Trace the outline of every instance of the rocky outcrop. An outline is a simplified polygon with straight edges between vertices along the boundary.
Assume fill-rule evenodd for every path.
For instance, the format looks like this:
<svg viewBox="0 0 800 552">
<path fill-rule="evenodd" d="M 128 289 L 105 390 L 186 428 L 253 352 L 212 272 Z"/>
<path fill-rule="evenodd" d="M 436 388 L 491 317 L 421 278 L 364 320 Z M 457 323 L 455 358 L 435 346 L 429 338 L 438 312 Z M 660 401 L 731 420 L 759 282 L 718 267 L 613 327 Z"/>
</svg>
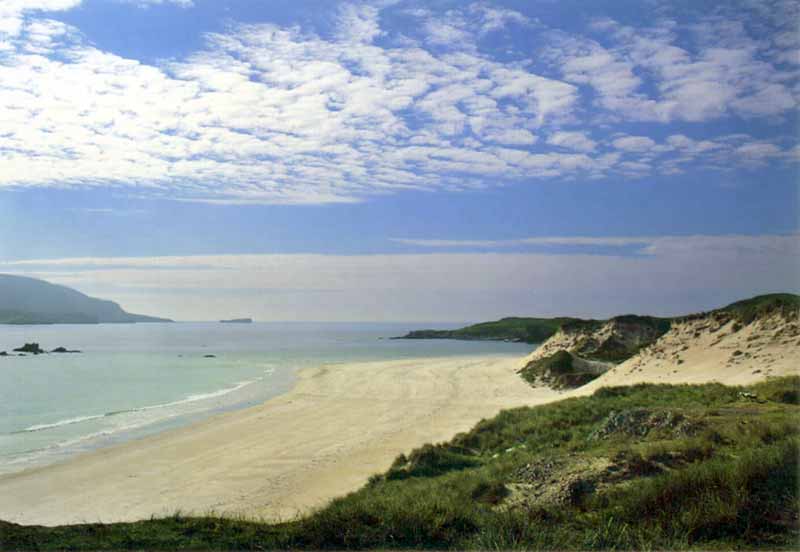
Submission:
<svg viewBox="0 0 800 552">
<path fill-rule="evenodd" d="M 643 408 L 634 408 L 617 412 L 613 410 L 597 429 L 589 436 L 589 440 L 600 440 L 616 435 L 622 435 L 630 437 L 644 437 L 654 431 L 666 433 L 665 437 L 671 438 L 692 436 L 698 433 L 705 425 L 700 421 L 689 419 L 683 413 L 666 410 L 654 410 Z"/>
<path fill-rule="evenodd" d="M 62 346 L 63 347 L 58 347 L 49 352 L 54 353 L 61 353 L 59 354 L 68 353 L 79 353 L 82 351 L 76 350 L 70 350 Z"/>
<path fill-rule="evenodd" d="M 22 354 L 19 356 L 24 356 L 25 353 L 37 355 L 44 354 L 48 354 L 47 350 L 41 348 L 40 343 L 33 342 L 31 343 L 26 343 L 22 346 L 12 350 Z M 71 350 L 61 346 L 49 351 L 49 353 L 63 354 L 66 353 L 82 353 L 78 350 Z M 4 351 L 0 352 L 0 356 L 11 356 Z"/>
<path fill-rule="evenodd" d="M 519 371 L 520 375 L 530 383 L 536 386 L 546 386 L 556 389 L 569 389 L 581 386 L 593 380 L 607 371 L 608 364 L 602 362 L 587 360 L 564 350 L 560 350 L 550 356 L 545 357 L 529 362 L 524 368 Z"/>
<path fill-rule="evenodd" d="M 559 351 L 563 350 L 581 358 L 611 363 L 621 362 L 632 356 L 645 346 L 653 342 L 670 329 L 670 321 L 666 319 L 628 315 L 613 318 L 607 321 L 585 320 L 565 324 L 561 329 L 526 358 L 525 365 L 532 361 L 552 355 Z"/>
<path fill-rule="evenodd" d="M 669 329 L 670 321 L 666 319 L 629 315 L 612 318 L 607 321 L 588 320 L 571 322 L 565 325 L 524 360 L 519 372 L 531 383 L 547 385 L 556 388 L 569 388 L 581 386 L 601 375 L 616 364 L 634 355 L 644 347 L 654 342 Z M 553 373 L 560 368 L 559 373 Z"/>
<path fill-rule="evenodd" d="M 36 355 L 46 353 L 46 351 L 42 349 L 38 343 L 32 342 L 34 343 L 25 343 L 23 346 L 13 349 L 14 352 L 26 353 L 30 353 Z"/>
<path fill-rule="evenodd" d="M 523 375 L 534 370 L 561 351 L 569 352 L 573 365 L 580 360 L 605 363 L 606 372 L 580 389 L 587 394 L 602 386 L 627 385 L 640 382 L 657 383 L 703 383 L 716 380 L 730 385 L 751 383 L 765 377 L 800 374 L 800 297 L 790 294 L 769 294 L 737 302 L 720 309 L 669 319 L 635 316 L 620 316 L 607 321 L 582 321 L 566 324 L 555 334 L 523 360 L 519 372 Z M 534 383 L 552 385 L 544 379 L 537 379 Z"/>
</svg>

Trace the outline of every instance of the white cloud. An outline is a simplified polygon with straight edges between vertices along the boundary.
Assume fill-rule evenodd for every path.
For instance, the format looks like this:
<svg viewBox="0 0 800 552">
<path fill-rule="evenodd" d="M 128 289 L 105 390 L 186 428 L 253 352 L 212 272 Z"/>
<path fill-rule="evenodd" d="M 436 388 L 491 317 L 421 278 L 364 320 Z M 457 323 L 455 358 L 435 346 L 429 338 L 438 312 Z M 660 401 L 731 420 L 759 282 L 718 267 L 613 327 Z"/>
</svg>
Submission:
<svg viewBox="0 0 800 552">
<path fill-rule="evenodd" d="M 71 9 L 79 5 L 82 0 L 3 0 L 0 4 L 0 40 L 4 35 L 13 37 L 17 36 L 21 32 L 24 22 L 24 14 L 39 11 L 62 11 Z"/>
<path fill-rule="evenodd" d="M 613 140 L 612 144 L 617 149 L 629 152 L 644 152 L 652 150 L 656 146 L 656 142 L 651 139 L 651 138 L 643 136 L 625 136 Z"/>
<path fill-rule="evenodd" d="M 492 61 L 469 50 L 435 55 L 418 47 L 380 48 L 370 44 L 380 34 L 378 10 L 370 5 L 344 6 L 340 12 L 338 39 L 329 41 L 302 31 L 266 25 L 239 26 L 229 34 L 210 35 L 206 50 L 157 68 L 95 49 L 81 41 L 76 30 L 52 21 L 29 20 L 9 64 L 0 65 L 0 115 L 11 131 L 0 150 L 0 186 L 92 186 L 119 183 L 136 186 L 148 195 L 216 202 L 318 203 L 354 201 L 370 194 L 410 188 L 471 188 L 475 183 L 463 175 L 527 176 L 523 158 L 515 166 L 486 148 L 492 144 L 529 145 L 537 141 L 530 129 L 562 116 L 576 102 L 575 87 Z M 408 113 L 424 122 L 423 128 L 408 129 Z M 430 136 L 427 150 L 416 146 L 424 136 Z M 567 169 L 571 160 L 551 164 Z"/>
<path fill-rule="evenodd" d="M 339 20 L 338 24 L 339 30 L 338 34 L 340 38 L 346 41 L 370 43 L 377 37 L 382 34 L 379 23 L 379 9 L 374 6 L 367 5 L 347 4 L 343 4 L 340 9 Z"/>
<path fill-rule="evenodd" d="M 650 237 L 614 237 L 576 236 L 574 237 L 536 237 L 505 240 L 451 240 L 392 238 L 393 242 L 409 245 L 437 248 L 456 248 L 467 247 L 498 248 L 531 245 L 576 246 L 614 246 L 643 245 L 651 243 L 658 238 Z"/>
<path fill-rule="evenodd" d="M 503 144 L 518 145 L 533 145 L 538 139 L 530 131 L 523 129 L 505 129 L 503 130 L 491 130 L 484 134 L 484 138 L 486 140 Z"/>
<path fill-rule="evenodd" d="M 593 22 L 591 28 L 599 34 L 597 40 L 562 33 L 553 35 L 553 43 L 543 53 L 568 81 L 593 88 L 597 96 L 596 105 L 630 120 L 668 122 L 678 120 L 698 122 L 714 120 L 734 114 L 745 117 L 778 116 L 789 113 L 797 107 L 797 99 L 785 81 L 794 78 L 780 64 L 796 57 L 798 45 L 791 36 L 797 34 L 797 28 L 778 35 L 773 43 L 773 49 L 765 59 L 763 37 L 749 35 L 748 27 L 753 21 L 752 12 L 728 10 L 725 16 L 703 16 L 696 22 L 681 26 L 670 20 L 661 20 L 651 27 L 637 28 L 627 27 L 607 18 Z M 694 33 L 693 40 L 687 40 L 687 32 Z M 648 83 L 655 94 L 647 90 Z"/>
<path fill-rule="evenodd" d="M 484 3 L 474 3 L 469 6 L 469 11 L 473 14 L 479 17 L 480 32 L 483 34 L 504 30 L 508 25 L 528 25 L 532 24 L 531 19 L 514 10 L 495 7 Z"/>
<path fill-rule="evenodd" d="M 481 3 L 437 15 L 428 10 L 414 12 L 421 18 L 422 38 L 401 40 L 381 27 L 381 9 L 375 4 L 341 4 L 333 38 L 326 39 L 301 28 L 270 25 L 234 25 L 224 33 L 208 35 L 205 48 L 185 58 L 150 65 L 95 48 L 73 27 L 42 17 L 40 10 L 63 10 L 78 6 L 79 0 L 31 0 L 0 3 L 0 24 L 14 29 L 7 40 L 0 39 L 0 187 L 49 186 L 67 187 L 122 186 L 136 188 L 136 195 L 218 203 L 327 203 L 360 201 L 369 196 L 411 189 L 465 190 L 513 179 L 630 176 L 649 170 L 674 171 L 692 161 L 724 166 L 754 166 L 766 157 L 782 163 L 794 159 L 787 141 L 743 138 L 726 144 L 714 139 L 672 138 L 658 145 L 652 138 L 613 135 L 616 152 L 589 137 L 590 120 L 584 120 L 587 87 L 593 88 L 603 110 L 645 120 L 687 119 L 692 108 L 700 118 L 710 116 L 711 108 L 680 94 L 707 86 L 695 78 L 705 66 L 721 83 L 712 94 L 727 94 L 729 80 L 737 91 L 725 101 L 714 95 L 719 117 L 727 111 L 774 118 L 790 106 L 784 90 L 792 81 L 743 47 L 709 48 L 691 55 L 672 45 L 669 31 L 646 31 L 640 40 L 615 22 L 603 22 L 618 44 L 613 48 L 575 36 L 559 35 L 552 61 L 562 60 L 565 81 L 536 72 L 528 61 L 501 62 L 479 51 L 480 35 L 519 25 L 540 25 L 517 13 Z M 670 78 L 658 83 L 663 97 L 652 99 L 642 93 L 641 69 Z M 433 27 L 447 45 L 428 47 Z M 763 76 L 764 86 L 751 84 L 754 76 Z"/>
<path fill-rule="evenodd" d="M 137 6 L 146 8 L 154 5 L 171 4 L 175 4 L 181 7 L 187 8 L 195 6 L 193 0 L 115 0 L 122 3 L 136 4 Z"/>
<path fill-rule="evenodd" d="M 584 152 L 594 152 L 597 146 L 595 141 L 588 137 L 585 133 L 576 131 L 557 131 L 549 136 L 547 142 L 553 145 Z"/>
<path fill-rule="evenodd" d="M 712 141 L 704 140 L 696 141 L 689 138 L 684 135 L 670 135 L 666 141 L 671 147 L 693 154 L 699 154 L 713 150 L 718 149 L 723 146 Z"/>
<path fill-rule="evenodd" d="M 262 320 L 484 320 L 510 315 L 563 315 L 602 316 L 632 312 L 656 314 L 679 314 L 717 306 L 758 293 L 777 291 L 797 291 L 800 280 L 800 236 L 703 236 L 535 238 L 536 243 L 598 246 L 643 245 L 644 256 L 612 256 L 591 254 L 473 253 L 440 253 L 397 255 L 239 255 L 127 258 L 85 258 L 0 262 L 2 272 L 24 273 L 74 287 L 91 294 L 120 301 L 128 310 L 185 319 L 220 319 L 233 311 Z M 474 243 L 503 247 L 507 242 L 480 241 Z"/>
</svg>

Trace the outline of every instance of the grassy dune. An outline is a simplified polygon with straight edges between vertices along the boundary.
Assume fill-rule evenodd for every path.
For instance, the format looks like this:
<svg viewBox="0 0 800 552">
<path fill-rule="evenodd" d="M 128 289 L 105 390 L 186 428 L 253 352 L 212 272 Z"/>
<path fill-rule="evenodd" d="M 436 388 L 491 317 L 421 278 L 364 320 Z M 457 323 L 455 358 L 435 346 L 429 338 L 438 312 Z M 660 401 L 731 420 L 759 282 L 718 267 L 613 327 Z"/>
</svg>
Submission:
<svg viewBox="0 0 800 552">
<path fill-rule="evenodd" d="M 373 477 L 368 485 L 303 519 L 274 525 L 233 519 L 172 517 L 134 523 L 43 528 L 0 523 L 0 549 L 54 550 L 137 549 L 413 548 L 665 549 L 782 548 L 798 546 L 798 476 L 800 377 L 775 379 L 746 388 L 719 385 L 642 385 L 601 389 L 590 397 L 568 399 L 554 404 L 506 411 L 444 444 L 427 445 L 398 458 L 388 472 Z"/>
</svg>

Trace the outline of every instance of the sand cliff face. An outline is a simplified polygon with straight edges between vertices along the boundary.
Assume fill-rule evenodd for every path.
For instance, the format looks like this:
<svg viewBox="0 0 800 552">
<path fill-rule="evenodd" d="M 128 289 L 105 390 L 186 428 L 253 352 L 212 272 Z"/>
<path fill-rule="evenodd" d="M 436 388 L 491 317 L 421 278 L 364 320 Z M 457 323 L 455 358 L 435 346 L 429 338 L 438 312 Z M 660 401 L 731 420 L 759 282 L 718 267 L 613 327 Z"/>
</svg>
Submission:
<svg viewBox="0 0 800 552">
<path fill-rule="evenodd" d="M 691 383 L 718 381 L 730 384 L 746 384 L 766 377 L 800 373 L 800 312 L 784 310 L 764 313 L 747 322 L 729 312 L 719 310 L 671 320 L 669 330 L 663 333 L 649 324 L 641 324 L 631 317 L 622 317 L 600 324 L 566 327 L 557 333 L 523 360 L 520 368 L 524 370 L 561 351 L 569 351 L 578 367 L 583 360 L 605 349 L 626 350 L 633 355 L 620 363 L 604 362 L 605 374 L 584 386 L 594 388 L 604 385 L 625 385 L 638 382 Z M 594 359 L 593 368 L 597 372 L 599 363 Z"/>
<path fill-rule="evenodd" d="M 651 345 L 642 349 L 639 354 L 617 366 L 591 385 L 616 385 L 647 381 L 655 383 L 694 383 L 714 381 L 730 384 L 746 384 L 771 376 L 800 374 L 800 317 L 797 312 L 777 312 L 756 318 L 747 324 L 725 313 L 713 312 L 708 314 L 689 317 L 674 322 L 670 330 Z"/>
<path fill-rule="evenodd" d="M 633 316 L 621 316 L 602 322 L 589 321 L 582 323 L 566 325 L 529 355 L 523 359 L 522 366 L 526 366 L 533 362 L 550 356 L 562 350 L 582 359 L 600 361 L 610 366 L 613 362 L 609 353 L 616 351 L 621 355 L 626 351 L 634 351 L 654 341 L 665 331 L 667 326 L 653 323 L 653 319 Z"/>
</svg>

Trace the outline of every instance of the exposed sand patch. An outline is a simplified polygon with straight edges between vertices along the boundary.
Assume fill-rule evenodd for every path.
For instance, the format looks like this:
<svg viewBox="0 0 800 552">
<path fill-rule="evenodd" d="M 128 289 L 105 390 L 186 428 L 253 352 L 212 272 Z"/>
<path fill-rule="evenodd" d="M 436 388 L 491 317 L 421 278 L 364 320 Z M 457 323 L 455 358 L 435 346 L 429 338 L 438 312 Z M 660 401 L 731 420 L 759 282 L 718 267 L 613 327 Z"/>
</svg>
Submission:
<svg viewBox="0 0 800 552">
<path fill-rule="evenodd" d="M 397 455 L 428 442 L 443 442 L 503 409 L 592 394 L 598 387 L 640 383 L 701 383 L 713 381 L 737 385 L 800 372 L 800 326 L 797 319 L 786 320 L 777 315 L 763 318 L 743 327 L 734 321 L 703 317 L 681 321 L 651 346 L 585 386 L 565 393 L 530 386 L 516 373 L 521 361 L 516 358 L 469 357 L 330 365 L 304 371 L 292 392 L 247 410 L 225 414 L 187 428 L 87 454 L 66 463 L 0 477 L 0 519 L 21 523 L 52 525 L 87 522 L 129 521 L 174 513 L 210 513 L 285 520 L 362 486 L 371 474 L 385 471 Z"/>
<path fill-rule="evenodd" d="M 754 321 L 746 327 L 734 320 L 717 321 L 711 316 L 679 322 L 673 325 L 672 329 L 637 355 L 612 369 L 596 380 L 577 390 L 578 394 L 590 393 L 602 386 L 627 385 L 644 382 L 655 383 L 703 383 L 715 381 L 730 385 L 745 385 L 761 381 L 767 377 L 800 374 L 800 325 L 797 318 L 787 320 L 778 314 Z"/>
<path fill-rule="evenodd" d="M 516 374 L 517 358 L 462 357 L 332 365 L 304 371 L 293 391 L 250 409 L 220 415 L 197 425 L 84 455 L 66 463 L 0 477 L 0 519 L 19 523 L 51 525 L 90 522 L 128 521 L 175 513 L 215 513 L 285 519 L 325 504 L 328 500 L 361 487 L 371 474 L 386 470 L 397 455 L 428 442 L 441 442 L 506 408 L 548 402 L 564 396 L 549 389 L 533 389 Z"/>
</svg>

